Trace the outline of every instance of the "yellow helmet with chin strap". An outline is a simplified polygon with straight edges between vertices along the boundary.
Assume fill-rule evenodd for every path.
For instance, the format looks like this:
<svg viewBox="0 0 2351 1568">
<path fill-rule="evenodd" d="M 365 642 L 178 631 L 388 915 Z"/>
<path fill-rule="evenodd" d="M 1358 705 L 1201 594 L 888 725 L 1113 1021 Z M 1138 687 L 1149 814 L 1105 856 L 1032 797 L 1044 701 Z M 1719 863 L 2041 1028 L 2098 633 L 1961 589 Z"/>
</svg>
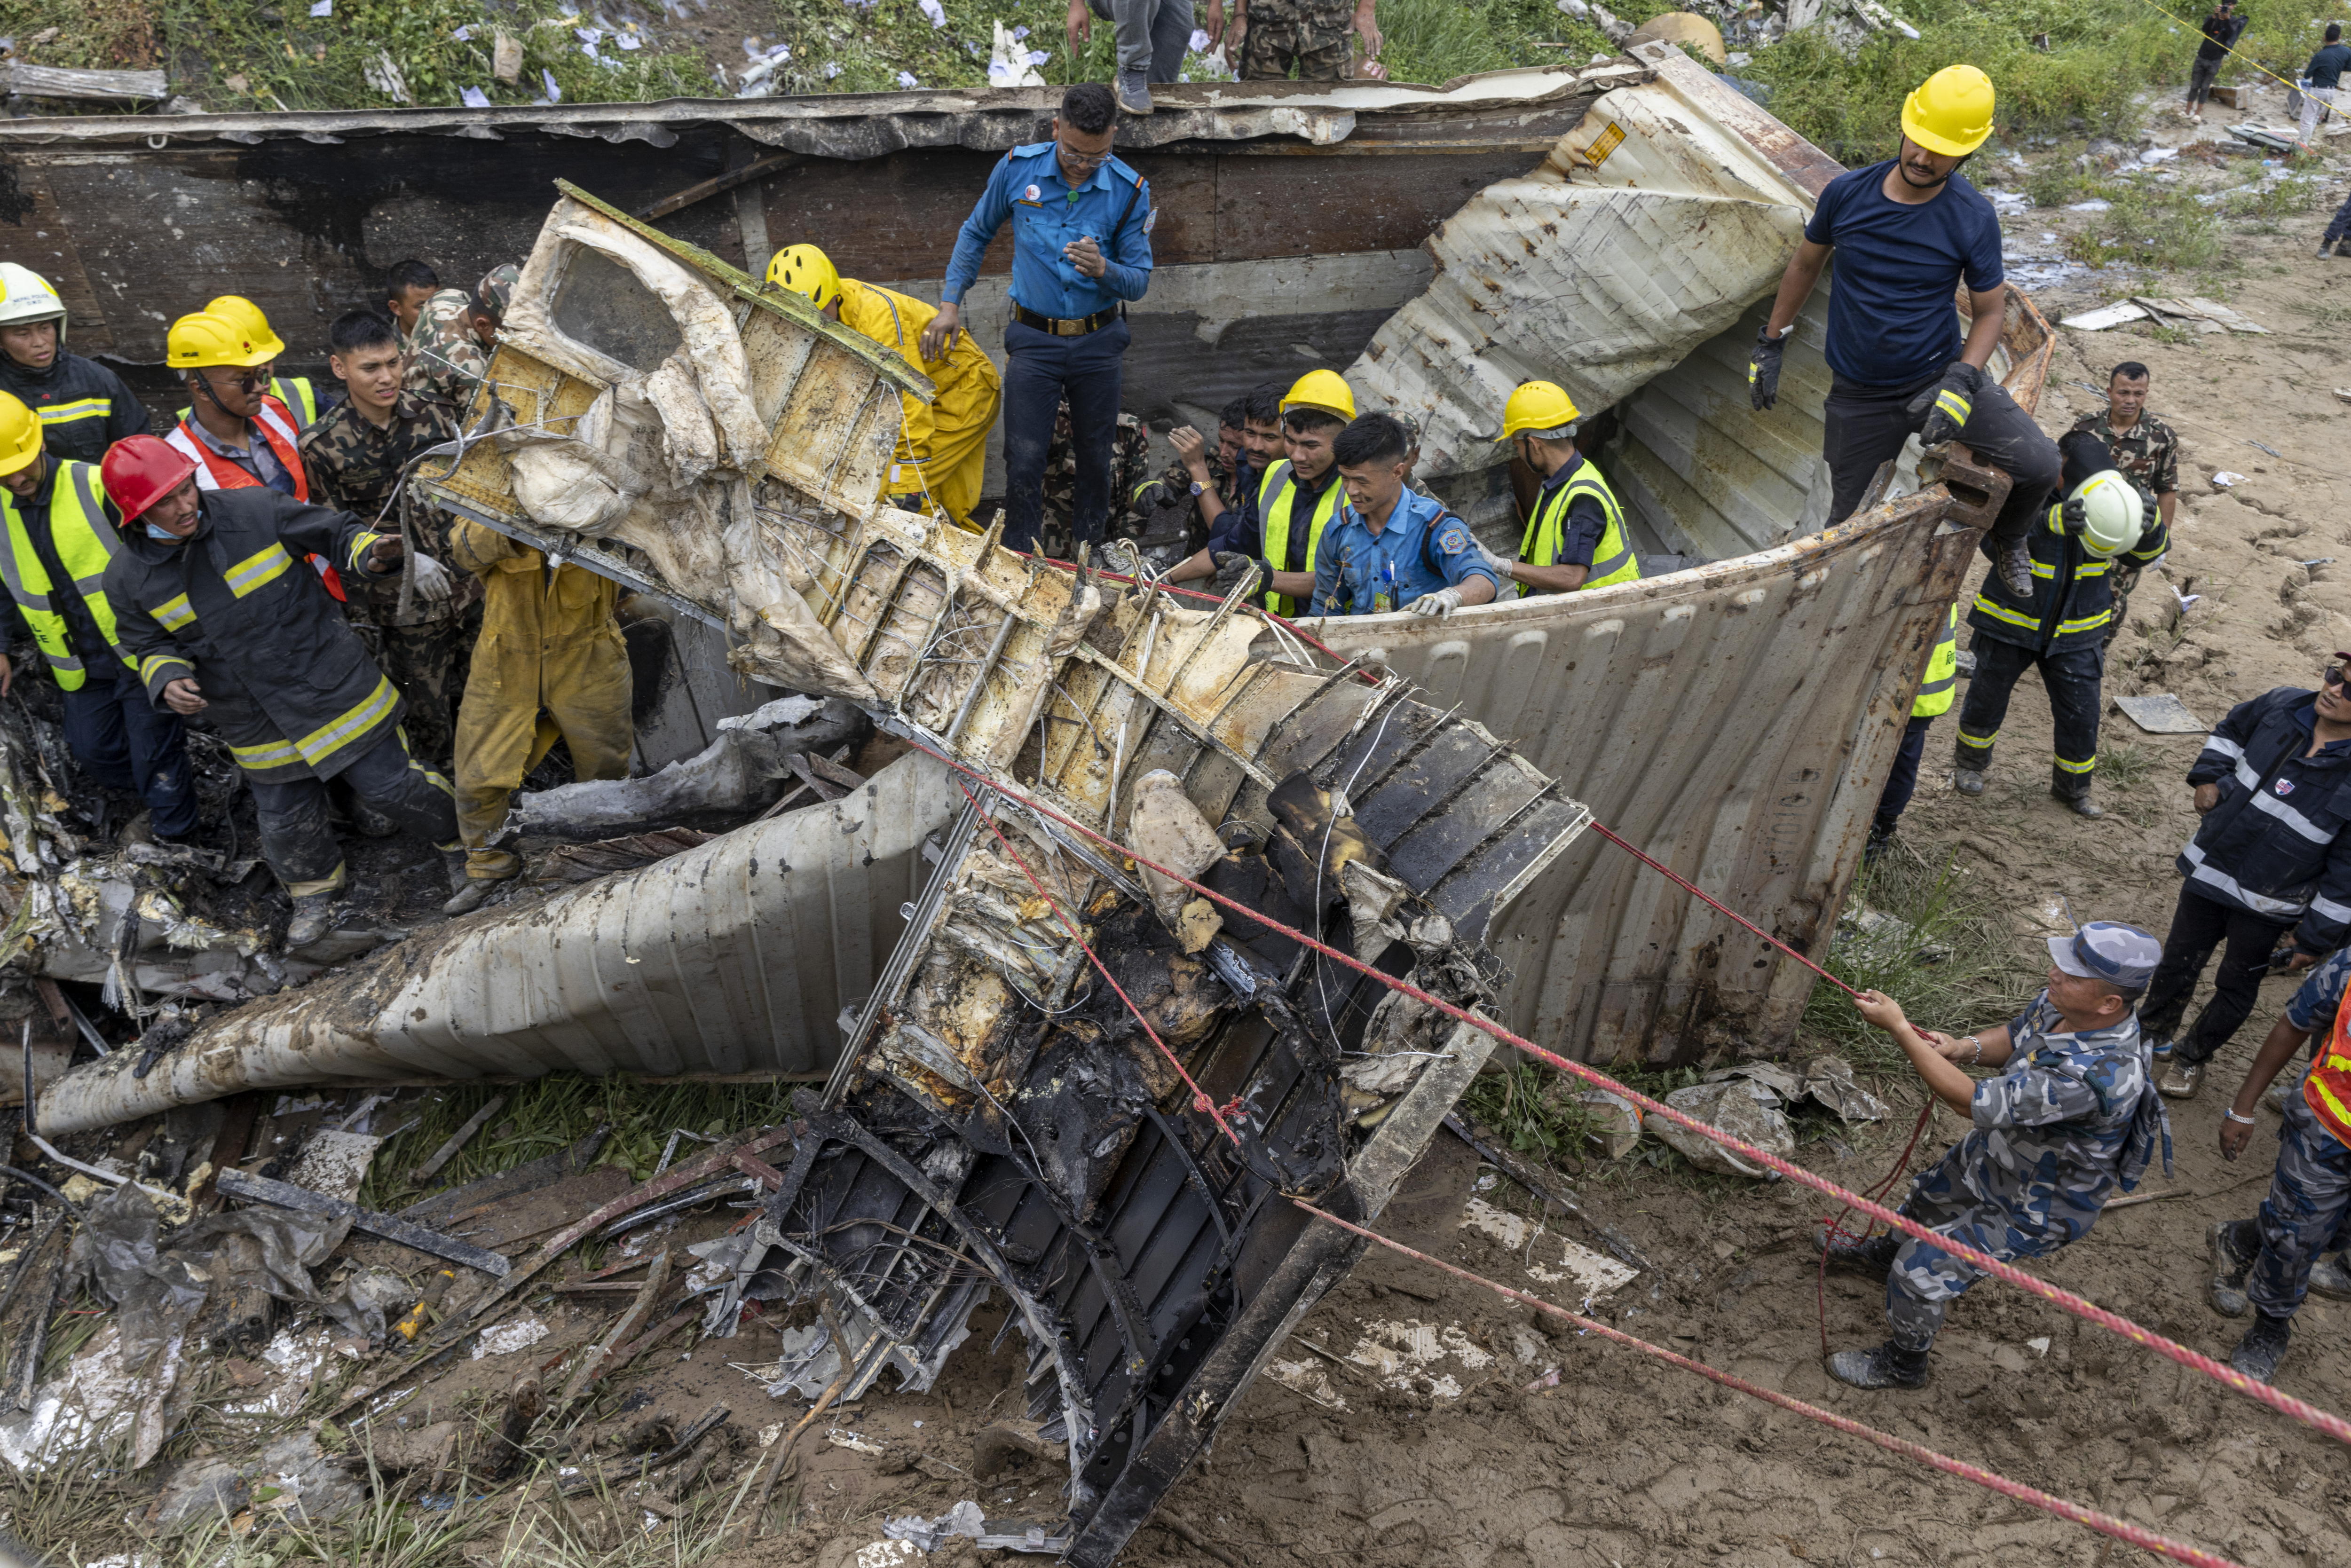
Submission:
<svg viewBox="0 0 2351 1568">
<path fill-rule="evenodd" d="M 1565 435 L 1581 416 L 1568 393 L 1557 383 L 1537 381 L 1523 383 L 1514 390 L 1506 403 L 1501 442 L 1507 442 L 1522 434 L 1544 439 L 1558 439 Z"/>
<path fill-rule="evenodd" d="M 204 308 L 204 313 L 218 317 L 240 329 L 256 350 L 266 352 L 267 361 L 285 353 L 285 344 L 274 332 L 262 310 L 250 300 L 238 296 L 222 296 L 209 301 Z"/>
<path fill-rule="evenodd" d="M 1907 97 L 1901 114 L 1901 128 L 1909 140 L 1930 152 L 1949 157 L 1970 154 L 1989 138 L 1992 130 L 1995 93 L 1989 77 L 1974 65 L 1949 66 L 1936 73 Z"/>
<path fill-rule="evenodd" d="M 803 242 L 777 252 L 770 261 L 765 277 L 768 283 L 806 297 L 820 311 L 841 297 L 842 288 L 840 274 L 822 248 Z"/>
<path fill-rule="evenodd" d="M 1356 417 L 1356 406 L 1352 388 L 1339 373 L 1326 369 L 1319 369 L 1308 372 L 1298 380 L 1282 398 L 1280 407 L 1284 413 L 1297 408 L 1315 409 L 1351 422 Z"/>
<path fill-rule="evenodd" d="M 174 369 L 184 370 L 214 367 L 253 368 L 268 363 L 272 354 L 256 344 L 239 324 L 209 311 L 186 315 L 172 322 L 167 335 L 167 363 Z"/>
<path fill-rule="evenodd" d="M 15 474 L 38 460 L 43 451 L 42 427 L 37 415 L 26 403 L 11 394 L 0 392 L 0 476 Z"/>
</svg>

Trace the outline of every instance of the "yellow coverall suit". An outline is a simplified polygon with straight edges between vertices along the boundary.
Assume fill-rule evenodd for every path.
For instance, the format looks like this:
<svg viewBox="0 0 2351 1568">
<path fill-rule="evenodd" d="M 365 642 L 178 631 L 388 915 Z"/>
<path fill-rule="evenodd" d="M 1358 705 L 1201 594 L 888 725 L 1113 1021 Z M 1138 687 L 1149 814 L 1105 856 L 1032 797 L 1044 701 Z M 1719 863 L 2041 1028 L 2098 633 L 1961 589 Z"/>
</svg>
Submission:
<svg viewBox="0 0 2351 1568">
<path fill-rule="evenodd" d="M 872 340 L 893 348 L 934 380 L 937 401 L 926 404 L 912 395 L 902 395 L 903 434 L 883 486 L 883 497 L 930 495 L 957 525 L 971 529 L 970 511 L 981 496 L 987 438 L 1001 402 L 1001 374 L 969 331 L 961 332 L 943 361 L 925 362 L 919 359 L 919 337 L 937 312 L 935 308 L 906 296 L 855 280 L 842 279 L 841 321 Z"/>
<path fill-rule="evenodd" d="M 559 737 L 567 743 L 579 780 L 625 779 L 632 747 L 632 673 L 614 611 L 620 590 L 612 580 L 568 563 L 549 576 L 542 554 L 483 526 L 459 519 L 451 534 L 452 566 L 479 575 L 485 582 L 484 618 L 457 718 L 455 768 L 457 817 L 471 880 L 496 882 L 520 871 L 519 857 L 487 841 L 505 823 L 512 793 Z"/>
</svg>

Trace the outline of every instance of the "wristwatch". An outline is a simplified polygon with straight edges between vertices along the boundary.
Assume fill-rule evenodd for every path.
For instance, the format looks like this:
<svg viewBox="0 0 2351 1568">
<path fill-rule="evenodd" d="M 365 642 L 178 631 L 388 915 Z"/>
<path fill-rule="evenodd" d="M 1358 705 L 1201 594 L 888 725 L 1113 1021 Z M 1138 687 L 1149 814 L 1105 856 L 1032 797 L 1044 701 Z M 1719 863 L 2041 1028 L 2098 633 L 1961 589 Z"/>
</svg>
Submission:
<svg viewBox="0 0 2351 1568">
<path fill-rule="evenodd" d="M 1189 486 L 1189 493 L 1192 497 L 1196 497 L 1203 494 L 1207 487 L 1204 483 L 1195 479 Z"/>
</svg>

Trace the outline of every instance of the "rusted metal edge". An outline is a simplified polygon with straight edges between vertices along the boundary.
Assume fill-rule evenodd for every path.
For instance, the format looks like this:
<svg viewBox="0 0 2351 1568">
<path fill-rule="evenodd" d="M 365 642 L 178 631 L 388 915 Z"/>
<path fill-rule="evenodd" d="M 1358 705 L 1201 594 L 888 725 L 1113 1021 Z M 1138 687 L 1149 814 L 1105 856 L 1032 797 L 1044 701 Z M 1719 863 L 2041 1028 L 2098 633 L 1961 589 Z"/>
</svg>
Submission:
<svg viewBox="0 0 2351 1568">
<path fill-rule="evenodd" d="M 355 1229 L 503 1279 L 513 1267 L 508 1259 L 436 1230 L 375 1211 L 296 1185 L 250 1175 L 233 1166 L 217 1173 L 215 1189 L 225 1197 L 335 1218 L 348 1219 Z"/>
</svg>

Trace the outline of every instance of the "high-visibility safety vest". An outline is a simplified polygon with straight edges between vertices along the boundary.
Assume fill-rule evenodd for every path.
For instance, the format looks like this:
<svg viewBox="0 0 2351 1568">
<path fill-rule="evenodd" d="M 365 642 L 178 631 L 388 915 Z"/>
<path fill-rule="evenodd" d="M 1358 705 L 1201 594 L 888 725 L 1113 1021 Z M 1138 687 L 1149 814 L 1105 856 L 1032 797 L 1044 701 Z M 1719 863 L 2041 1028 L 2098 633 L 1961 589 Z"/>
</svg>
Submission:
<svg viewBox="0 0 2351 1568">
<path fill-rule="evenodd" d="M 319 418 L 319 402 L 314 383 L 306 378 L 279 379 L 273 377 L 268 394 L 284 405 L 299 428 L 306 428 Z M 178 411 L 178 417 L 184 422 L 193 412 L 191 408 L 183 407 Z"/>
<path fill-rule="evenodd" d="M 1579 455 L 1576 469 L 1568 481 L 1538 504 L 1522 538 L 1519 560 L 1530 565 L 1556 566 L 1569 509 L 1578 496 L 1589 496 L 1600 502 L 1606 522 L 1582 590 L 1594 589 L 1640 580 L 1639 566 L 1625 533 L 1621 507 L 1595 464 Z M 1522 582 L 1518 589 L 1520 597 L 1538 591 Z"/>
<path fill-rule="evenodd" d="M 2347 993 L 2331 1025 L 2325 1051 L 2310 1069 L 2302 1087 L 2304 1102 L 2321 1126 L 2338 1141 L 2351 1147 L 2351 993 Z"/>
<path fill-rule="evenodd" d="M 200 491 L 260 486 L 263 482 L 245 468 L 216 453 L 193 433 L 189 416 L 184 415 L 164 440 L 196 464 L 196 480 Z M 259 411 L 249 423 L 292 477 L 294 500 L 308 502 L 307 475 L 297 444 L 299 434 L 289 410 L 274 397 L 264 395 Z M 345 602 L 348 597 L 336 570 L 320 557 L 306 557 L 335 600 Z"/>
<path fill-rule="evenodd" d="M 105 516 L 98 468 L 92 465 L 61 460 L 56 464 L 50 488 L 47 524 L 59 562 L 71 578 L 69 588 L 81 595 L 101 636 L 120 653 L 114 615 L 103 591 L 103 576 L 119 546 L 112 527 Z M 8 548 L 0 554 L 0 573 L 62 691 L 78 690 L 88 678 L 85 664 L 73 645 L 67 618 L 51 601 L 57 590 L 34 546 L 26 520 L 15 496 L 0 488 L 0 512 L 5 512 Z"/>
<path fill-rule="evenodd" d="M 1264 557 L 1270 565 L 1286 571 L 1292 506 L 1296 494 L 1292 464 L 1285 458 L 1270 466 L 1259 493 Z M 1334 475 L 1316 504 L 1310 522 L 1303 570 L 1311 574 L 1315 569 L 1318 545 L 1342 498 L 1344 486 Z M 1292 618 L 1300 612 L 1296 598 L 1270 591 L 1262 595 L 1266 608 L 1277 614 Z"/>
<path fill-rule="evenodd" d="M 1932 717 L 1947 712 L 1954 702 L 1957 671 L 1956 638 L 1959 622 L 1959 605 L 1954 601 L 1945 631 L 1936 643 L 1911 711 L 1914 717 Z"/>
</svg>

